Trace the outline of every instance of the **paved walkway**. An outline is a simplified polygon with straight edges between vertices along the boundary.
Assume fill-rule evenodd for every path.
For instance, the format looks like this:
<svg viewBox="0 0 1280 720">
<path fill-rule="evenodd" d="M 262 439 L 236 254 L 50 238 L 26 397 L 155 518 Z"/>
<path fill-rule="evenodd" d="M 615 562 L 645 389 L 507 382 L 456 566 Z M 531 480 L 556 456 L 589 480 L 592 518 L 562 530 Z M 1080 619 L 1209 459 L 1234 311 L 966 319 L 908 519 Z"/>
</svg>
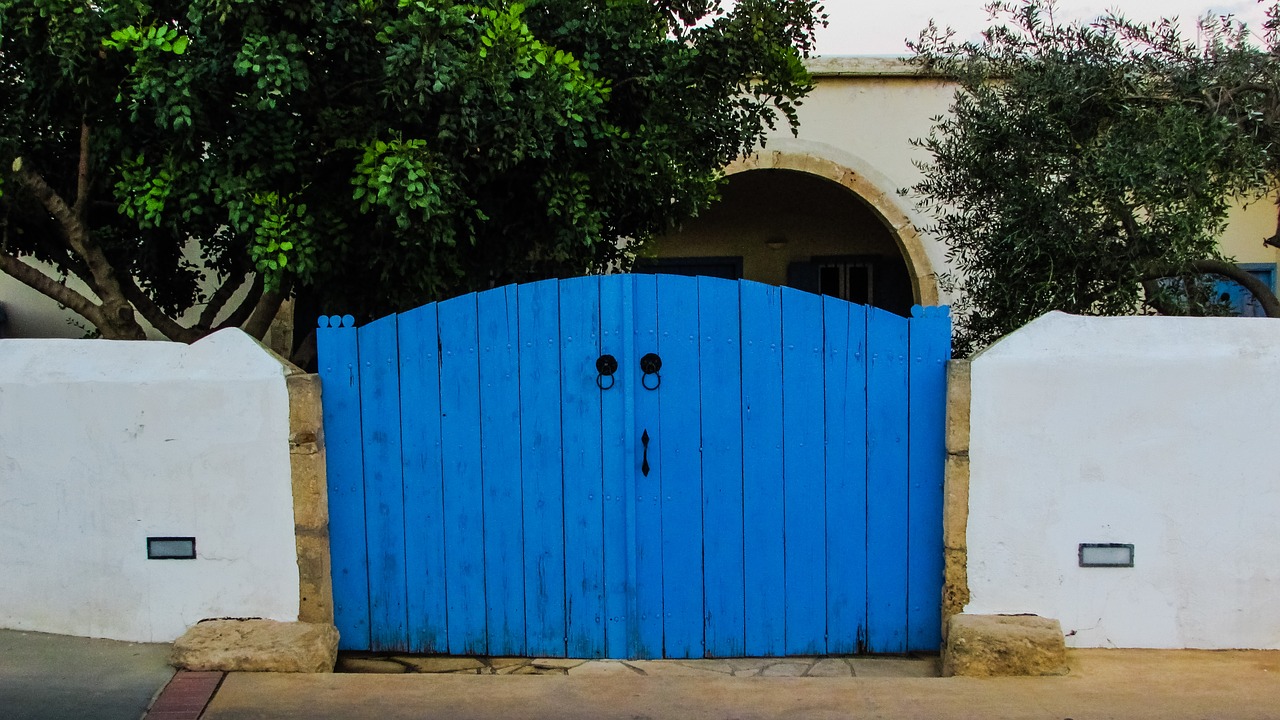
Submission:
<svg viewBox="0 0 1280 720">
<path fill-rule="evenodd" d="M 885 718 L 1063 720 L 1247 720 L 1280 718 L 1280 652 L 1243 652 L 1092 650 L 1070 652 L 1071 673 L 1064 677 L 988 679 L 936 678 L 936 658 L 814 658 L 778 660 L 742 659 L 703 661 L 569 661 L 548 659 L 367 657 L 344 660 L 383 663 L 377 673 L 293 674 L 231 673 L 223 681 L 200 720 L 444 719 L 449 720 L 806 720 Z M 137 720 L 172 673 L 165 663 L 168 645 L 144 645 L 0 630 L 0 717 L 4 720 L 100 719 Z M 151 720 L 199 714 L 198 708 L 179 714 L 180 692 L 169 710 L 154 705 Z"/>
<path fill-rule="evenodd" d="M 228 675 L 203 716 L 203 720 L 374 718 L 381 720 L 440 718 L 451 720 L 822 720 L 838 718 L 879 718 L 1079 720 L 1117 719 L 1140 720 L 1274 719 L 1280 717 L 1280 652 L 1124 651 L 1072 651 L 1070 675 L 1062 677 L 989 679 L 897 677 L 737 677 L 721 672 L 697 671 L 696 675 L 655 672 L 642 675 L 624 667 L 633 663 L 589 663 L 578 667 L 609 667 L 603 674 L 568 671 L 550 676 L 501 676 L 497 674 L 455 674 L 370 674 L 288 675 L 235 673 Z"/>
<path fill-rule="evenodd" d="M 150 701 L 174 673 L 165 660 L 171 647 L 167 644 L 140 644 L 4 630 L 0 630 L 0 719 L 9 720 L 138 720 L 146 710 Z"/>
</svg>

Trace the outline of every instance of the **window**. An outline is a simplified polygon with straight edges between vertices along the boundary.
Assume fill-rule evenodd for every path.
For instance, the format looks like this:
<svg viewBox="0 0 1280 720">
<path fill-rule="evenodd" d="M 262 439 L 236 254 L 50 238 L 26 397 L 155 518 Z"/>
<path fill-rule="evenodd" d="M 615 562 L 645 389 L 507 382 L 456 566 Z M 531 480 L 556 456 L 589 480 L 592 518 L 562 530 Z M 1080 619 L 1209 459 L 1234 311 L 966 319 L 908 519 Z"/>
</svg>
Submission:
<svg viewBox="0 0 1280 720">
<path fill-rule="evenodd" d="M 1265 313 L 1253 295 L 1242 286 L 1230 280 L 1222 279 L 1215 284 L 1215 293 L 1229 304 L 1234 309 L 1232 314 L 1243 317 L 1264 317 Z M 1264 282 L 1274 293 L 1276 290 L 1277 265 L 1273 263 L 1242 263 L 1237 266 Z"/>
<path fill-rule="evenodd" d="M 871 305 L 874 299 L 874 271 L 872 263 L 866 260 L 828 261 L 818 260 L 818 292 L 852 302 Z"/>
</svg>

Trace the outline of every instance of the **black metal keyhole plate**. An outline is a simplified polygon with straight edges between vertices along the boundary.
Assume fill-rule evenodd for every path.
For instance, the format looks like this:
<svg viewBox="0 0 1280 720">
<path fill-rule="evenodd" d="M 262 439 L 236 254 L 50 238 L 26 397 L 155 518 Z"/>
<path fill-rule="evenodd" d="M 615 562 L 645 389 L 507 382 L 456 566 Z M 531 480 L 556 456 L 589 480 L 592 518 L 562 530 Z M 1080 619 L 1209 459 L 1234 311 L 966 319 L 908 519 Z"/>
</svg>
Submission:
<svg viewBox="0 0 1280 720">
<path fill-rule="evenodd" d="M 640 368 L 644 374 L 651 374 L 658 373 L 662 366 L 662 361 L 659 355 L 655 353 L 649 353 L 640 358 Z"/>
<path fill-rule="evenodd" d="M 618 370 L 618 363 L 615 357 L 609 354 L 603 354 L 596 360 L 596 368 L 599 374 L 605 376 L 611 376 Z"/>
</svg>

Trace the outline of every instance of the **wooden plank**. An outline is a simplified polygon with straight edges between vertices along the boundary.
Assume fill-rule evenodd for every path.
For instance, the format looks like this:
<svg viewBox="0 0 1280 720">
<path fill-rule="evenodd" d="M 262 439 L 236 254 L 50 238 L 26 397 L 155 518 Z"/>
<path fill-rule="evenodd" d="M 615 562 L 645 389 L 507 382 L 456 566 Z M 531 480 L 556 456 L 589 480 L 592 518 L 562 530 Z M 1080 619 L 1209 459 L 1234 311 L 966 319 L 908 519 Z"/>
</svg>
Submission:
<svg viewBox="0 0 1280 720">
<path fill-rule="evenodd" d="M 436 304 L 429 304 L 399 315 L 398 323 L 400 364 L 402 455 L 403 463 L 407 602 L 409 651 L 416 653 L 447 653 L 444 537 L 445 517 L 443 503 L 440 398 L 440 363 Z"/>
<path fill-rule="evenodd" d="M 742 389 L 738 282 L 700 276 L 698 284 L 699 345 L 704 536 L 703 541 L 705 600 L 705 651 L 708 656 L 740 657 L 745 654 L 745 614 L 743 548 L 743 455 L 741 401 Z"/>
<path fill-rule="evenodd" d="M 866 308 L 831 297 L 823 297 L 826 422 L 827 630 L 827 654 L 849 654 L 861 651 L 866 629 L 866 447 Z"/>
<path fill-rule="evenodd" d="M 780 656 L 785 654 L 785 590 L 783 488 L 783 388 L 781 299 L 780 288 L 743 281 L 740 293 L 741 316 L 743 444 L 747 451 L 743 466 L 745 634 L 745 654 L 749 656 Z"/>
<path fill-rule="evenodd" d="M 517 289 L 513 284 L 478 294 L 477 299 L 479 341 L 480 427 L 482 454 L 486 619 L 489 655 L 521 655 L 525 653 L 525 629 L 523 539 L 523 497 L 521 483 L 521 447 Z"/>
<path fill-rule="evenodd" d="M 662 360 L 659 393 L 660 460 L 663 485 L 663 532 L 664 656 L 674 658 L 702 657 L 704 653 L 703 635 L 702 490 L 699 444 L 700 423 L 699 402 L 698 317 L 692 309 L 697 307 L 697 284 L 694 278 L 674 276 L 657 276 L 658 315 L 664 320 L 660 333 L 658 353 Z"/>
<path fill-rule="evenodd" d="M 944 558 L 942 526 L 945 455 L 946 364 L 951 352 L 951 325 L 947 307 L 915 307 L 912 311 L 909 333 L 910 344 L 908 466 L 909 487 L 908 508 L 908 527 L 907 650 L 912 651 L 936 651 L 941 643 L 941 624 L 940 611 Z"/>
<path fill-rule="evenodd" d="M 366 530 L 368 546 L 371 650 L 408 650 L 406 569 L 399 397 L 399 366 L 396 316 L 392 315 L 370 323 L 358 331 L 361 372 L 361 420 L 364 467 Z"/>
<path fill-rule="evenodd" d="M 636 421 L 633 432 L 642 434 L 647 430 L 650 438 L 647 451 L 642 447 L 639 461 L 635 467 L 635 556 L 636 578 L 635 590 L 636 608 L 632 624 L 635 633 L 631 641 L 634 656 L 645 658 L 663 657 L 662 508 L 662 469 L 659 459 L 662 433 L 659 424 L 659 393 L 639 386 L 642 376 L 633 360 L 631 367 Z M 656 279 L 654 275 L 636 275 L 634 279 L 634 359 L 658 350 L 658 332 L 661 319 L 658 314 Z M 650 472 L 646 476 L 638 467 L 647 457 Z"/>
<path fill-rule="evenodd" d="M 784 504 L 786 581 L 786 652 L 791 655 L 824 653 L 826 646 L 826 554 L 824 458 L 823 333 L 822 302 L 819 296 L 783 287 L 782 292 L 783 339 Z"/>
<path fill-rule="evenodd" d="M 606 657 L 631 657 L 629 642 L 631 635 L 628 626 L 634 604 L 631 560 L 634 555 L 632 524 L 633 506 L 629 499 L 635 495 L 628 487 L 634 484 L 634 449 L 639 439 L 634 437 L 634 388 L 632 382 L 635 364 L 631 276 L 613 275 L 600 278 L 601 352 L 614 355 L 619 361 L 614 389 L 601 393 L 602 410 L 601 419 L 603 454 L 605 610 Z"/>
<path fill-rule="evenodd" d="M 898 653 L 907 651 L 906 625 L 907 621 L 908 471 L 908 399 L 907 376 L 908 328 L 907 319 L 870 307 L 867 320 L 868 369 L 868 650 L 877 653 Z"/>
<path fill-rule="evenodd" d="M 335 621 L 340 633 L 340 648 L 346 650 L 370 650 L 368 568 L 367 564 L 363 467 L 363 453 L 360 422 L 360 373 L 357 334 L 352 316 L 321 317 L 317 335 L 318 366 L 324 399 L 322 412 L 325 433 L 331 565 Z"/>
<path fill-rule="evenodd" d="M 523 476 L 526 652 L 532 656 L 561 657 L 566 656 L 563 473 L 561 419 L 561 384 L 559 286 L 556 280 L 518 286 L 520 343 L 521 468 Z"/>
<path fill-rule="evenodd" d="M 570 657 L 603 657 L 605 649 L 604 616 L 603 515 L 601 422 L 601 390 L 597 387 L 595 362 L 600 354 L 600 302 L 598 277 L 584 277 L 560 281 L 561 365 L 563 369 L 561 392 L 564 471 L 565 545 L 567 652 Z"/>
<path fill-rule="evenodd" d="M 482 460 L 480 428 L 480 406 L 476 294 L 468 294 L 439 303 L 441 422 L 445 524 L 446 588 L 448 622 L 448 649 L 451 654 L 487 654 Z"/>
</svg>

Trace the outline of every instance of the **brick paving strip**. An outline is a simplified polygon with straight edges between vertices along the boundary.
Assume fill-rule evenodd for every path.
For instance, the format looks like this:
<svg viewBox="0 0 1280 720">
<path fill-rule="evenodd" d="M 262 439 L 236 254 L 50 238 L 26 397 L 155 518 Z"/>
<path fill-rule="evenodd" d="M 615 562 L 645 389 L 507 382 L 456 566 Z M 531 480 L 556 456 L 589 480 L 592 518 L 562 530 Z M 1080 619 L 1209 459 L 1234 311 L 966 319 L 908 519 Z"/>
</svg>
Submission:
<svg viewBox="0 0 1280 720">
<path fill-rule="evenodd" d="M 161 692 L 144 717 L 144 720 L 198 720 L 226 675 L 222 672 L 200 672 L 178 671 Z"/>
</svg>

